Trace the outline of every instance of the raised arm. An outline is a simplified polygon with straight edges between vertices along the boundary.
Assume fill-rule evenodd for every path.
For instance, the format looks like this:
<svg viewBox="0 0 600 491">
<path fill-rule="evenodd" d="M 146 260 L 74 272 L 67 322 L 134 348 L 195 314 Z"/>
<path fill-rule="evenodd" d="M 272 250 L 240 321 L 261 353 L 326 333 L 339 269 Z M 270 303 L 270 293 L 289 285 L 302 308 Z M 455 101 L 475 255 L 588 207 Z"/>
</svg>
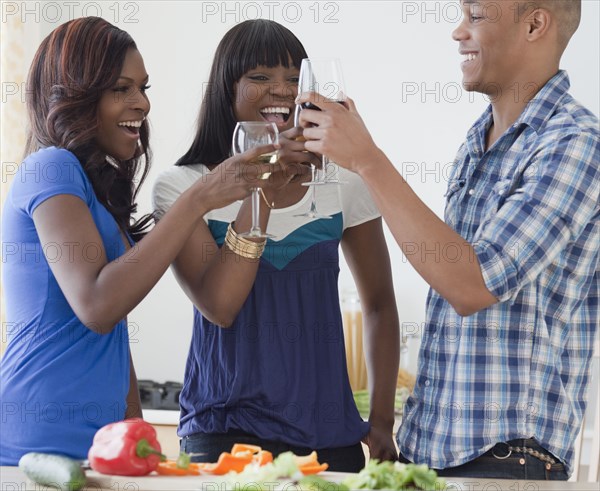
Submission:
<svg viewBox="0 0 600 491">
<path fill-rule="evenodd" d="M 109 262 L 102 239 L 86 203 L 79 197 L 68 194 L 59 194 L 44 201 L 33 211 L 33 220 L 49 264 L 68 302 L 82 322 L 91 329 L 100 333 L 107 333 L 139 303 L 156 283 L 179 252 L 205 213 L 210 209 L 222 206 L 248 195 L 251 184 L 243 167 L 244 163 L 256 157 L 256 152 L 265 151 L 265 147 L 240 155 L 224 171 L 195 184 L 176 201 L 171 209 L 146 237 L 115 260 Z"/>
<path fill-rule="evenodd" d="M 308 141 L 304 144 L 308 150 L 329 155 L 335 162 L 359 174 L 367 185 L 375 202 L 398 244 L 412 265 L 428 284 L 450 303 L 460 315 L 468 315 L 498 302 L 497 298 L 487 289 L 475 251 L 471 245 L 440 219 L 423 203 L 406 182 L 383 152 L 375 145 L 352 100 L 348 98 L 348 107 L 333 103 L 320 103 L 321 111 L 303 110 L 300 117 L 303 124 L 319 126 L 305 128 L 304 134 Z M 460 251 L 451 258 L 432 259 L 425 251 L 449 249 Z M 302 102 L 311 100 L 310 96 L 303 96 Z"/>
<path fill-rule="evenodd" d="M 205 222 L 200 220 L 173 264 L 176 277 L 183 290 L 205 317 L 219 326 L 228 327 L 232 324 L 247 298 L 254 283 L 260 259 L 249 259 L 236 255 L 226 246 L 219 248 L 215 242 Z M 295 140 L 302 134 L 301 128 L 293 128 L 280 134 L 279 162 L 282 167 L 273 172 L 269 180 L 262 183 L 267 200 L 277 202 L 287 193 L 287 186 L 293 177 L 308 171 L 307 166 L 296 163 L 307 161 L 316 163 L 320 160 L 316 155 L 305 153 L 303 143 Z M 251 204 L 249 198 L 242 205 L 233 225 L 234 230 L 239 233 L 251 228 Z M 261 229 L 266 230 L 270 212 L 270 208 L 263 203 L 260 209 Z"/>
<path fill-rule="evenodd" d="M 358 173 L 364 180 L 397 242 L 413 266 L 429 285 L 450 303 L 459 315 L 468 316 L 497 302 L 509 300 L 523 285 L 535 280 L 565 249 L 572 238 L 578 236 L 596 213 L 598 201 L 598 156 L 600 152 L 597 134 L 593 131 L 575 131 L 558 133 L 551 143 L 536 150 L 535 160 L 528 162 L 514 183 L 514 188 L 503 197 L 503 204 L 478 231 L 473 243 L 468 242 L 434 214 L 418 197 L 384 154 L 374 143 L 353 103 L 350 99 L 346 108 L 338 104 L 323 104 L 323 111 L 302 111 L 301 119 L 320 126 L 305 129 L 307 149 L 326 153 L 341 165 Z M 433 259 L 426 251 L 451 250 L 457 253 L 436 255 Z M 514 224 L 528 224 L 518 228 Z"/>
<path fill-rule="evenodd" d="M 177 256 L 173 264 L 174 273 L 182 289 L 198 309 L 212 322 L 223 327 L 229 327 L 237 315 L 253 286 L 260 259 L 250 259 L 236 255 L 226 246 L 219 248 L 214 240 L 206 223 L 202 220 L 197 223 L 194 230 Z M 251 205 L 248 198 L 243 204 L 238 214 L 234 228 L 238 233 L 250 228 Z M 261 227 L 266 227 L 269 211 L 266 206 L 261 206 Z"/>
</svg>

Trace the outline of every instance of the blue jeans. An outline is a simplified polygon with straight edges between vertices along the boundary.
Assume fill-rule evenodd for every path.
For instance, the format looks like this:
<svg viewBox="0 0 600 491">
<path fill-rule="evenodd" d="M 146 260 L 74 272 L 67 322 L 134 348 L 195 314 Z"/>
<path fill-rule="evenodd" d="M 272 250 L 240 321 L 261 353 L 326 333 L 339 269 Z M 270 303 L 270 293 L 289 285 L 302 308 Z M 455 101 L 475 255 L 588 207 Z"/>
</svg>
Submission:
<svg viewBox="0 0 600 491">
<path fill-rule="evenodd" d="M 234 443 L 242 443 L 256 445 L 271 452 L 274 457 L 286 451 L 291 451 L 297 455 L 309 455 L 313 449 L 289 445 L 281 442 L 263 440 L 253 435 L 235 430 L 222 434 L 210 434 L 198 433 L 182 438 L 180 442 L 180 447 L 183 452 L 200 454 L 192 457 L 192 461 L 199 462 L 216 462 L 221 452 L 230 452 Z M 317 449 L 319 462 L 329 464 L 328 470 L 342 472 L 358 472 L 365 466 L 365 456 L 360 442 L 352 446 L 333 448 Z"/>
<path fill-rule="evenodd" d="M 436 470 L 438 475 L 444 477 L 464 477 L 498 479 L 531 480 L 567 480 L 568 478 L 563 464 L 549 452 L 542 447 L 533 439 L 518 439 L 507 442 L 512 447 L 527 447 L 538 451 L 553 458 L 557 463 L 549 464 L 527 453 L 507 452 L 507 443 L 500 443 L 479 457 L 467 463 L 454 467 Z M 409 461 L 400 453 L 399 458 L 400 462 L 408 463 Z"/>
</svg>

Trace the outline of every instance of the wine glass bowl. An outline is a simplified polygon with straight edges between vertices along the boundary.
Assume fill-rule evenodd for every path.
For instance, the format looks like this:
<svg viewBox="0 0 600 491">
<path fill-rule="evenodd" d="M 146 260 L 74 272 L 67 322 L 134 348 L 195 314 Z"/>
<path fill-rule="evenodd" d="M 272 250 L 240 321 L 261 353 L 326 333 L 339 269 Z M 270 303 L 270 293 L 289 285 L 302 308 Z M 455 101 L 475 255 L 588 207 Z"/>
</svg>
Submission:
<svg viewBox="0 0 600 491">
<path fill-rule="evenodd" d="M 299 125 L 300 110 L 304 109 L 321 110 L 319 106 L 321 96 L 324 104 L 333 101 L 343 103 L 346 99 L 345 88 L 340 61 L 336 59 L 320 59 L 304 58 L 301 63 L 298 88 L 298 94 L 300 95 L 312 92 L 319 96 L 316 104 L 306 102 L 297 106 L 294 115 L 295 126 Z M 306 213 L 295 215 L 315 219 L 331 219 L 331 216 L 318 213 L 316 202 L 316 187 L 328 184 L 343 184 L 338 178 L 329 174 L 329 158 L 323 154 L 321 161 L 321 169 L 311 164 L 312 177 L 310 181 L 301 185 L 311 186 L 311 198 L 310 209 Z"/>
<path fill-rule="evenodd" d="M 342 102 L 346 100 L 345 87 L 340 60 L 335 58 L 327 59 L 318 59 L 306 58 L 302 60 L 299 78 L 298 93 L 303 94 L 313 92 L 331 101 Z M 309 109 L 319 109 L 318 104 L 314 105 L 309 102 L 303 104 L 303 107 Z"/>
<path fill-rule="evenodd" d="M 340 60 L 335 58 L 327 59 L 318 59 L 306 58 L 302 60 L 299 77 L 298 93 L 301 95 L 311 92 L 323 97 L 323 103 L 329 103 L 331 101 L 342 103 L 346 100 L 345 86 L 341 66 Z M 308 186 L 328 184 L 343 184 L 336 177 L 329 174 L 329 160 L 327 156 L 323 155 L 321 169 L 315 169 L 314 177 L 311 181 L 303 184 Z M 321 110 L 318 100 L 316 104 L 306 102 L 297 107 L 295 113 L 295 124 L 298 125 L 299 113 L 302 108 L 306 109 Z"/>
<path fill-rule="evenodd" d="M 259 146 L 278 144 L 279 140 L 279 132 L 276 124 L 271 122 L 247 121 L 243 121 L 237 123 L 233 133 L 232 144 L 232 154 L 236 155 Z M 259 219 L 260 205 L 260 188 L 257 186 L 252 188 L 252 225 L 250 231 L 238 234 L 243 237 L 256 238 L 268 238 L 273 236 L 262 231 L 260 227 Z M 277 163 L 278 158 L 277 151 L 273 151 L 260 155 L 254 159 L 252 163 L 273 165 Z M 269 177 L 268 172 L 257 177 L 257 179 L 265 179 Z"/>
</svg>

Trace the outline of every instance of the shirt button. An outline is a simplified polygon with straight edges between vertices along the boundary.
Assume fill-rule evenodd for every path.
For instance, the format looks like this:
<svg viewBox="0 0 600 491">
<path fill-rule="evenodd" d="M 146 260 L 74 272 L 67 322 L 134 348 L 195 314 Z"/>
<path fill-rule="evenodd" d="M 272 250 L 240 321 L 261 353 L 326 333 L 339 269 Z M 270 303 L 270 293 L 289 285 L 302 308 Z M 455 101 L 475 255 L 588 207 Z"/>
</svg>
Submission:
<svg viewBox="0 0 600 491">
<path fill-rule="evenodd" d="M 429 385 L 430 387 L 430 381 L 428 380 L 427 379 L 424 383 L 424 385 L 428 387 Z"/>
<path fill-rule="evenodd" d="M 469 189 L 468 193 L 471 197 L 472 196 L 475 194 L 475 190 L 473 189 Z"/>
</svg>

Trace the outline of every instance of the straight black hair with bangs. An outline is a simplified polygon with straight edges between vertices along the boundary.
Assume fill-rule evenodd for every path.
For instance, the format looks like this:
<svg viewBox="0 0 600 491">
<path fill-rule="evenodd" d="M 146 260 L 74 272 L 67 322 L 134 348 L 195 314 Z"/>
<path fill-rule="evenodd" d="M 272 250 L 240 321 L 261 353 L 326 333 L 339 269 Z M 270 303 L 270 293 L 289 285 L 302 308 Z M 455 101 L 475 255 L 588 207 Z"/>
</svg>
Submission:
<svg viewBox="0 0 600 491">
<path fill-rule="evenodd" d="M 177 161 L 176 165 L 188 165 L 201 163 L 211 167 L 219 164 L 229 157 L 233 131 L 237 122 L 234 112 L 235 85 L 245 73 L 259 65 L 274 67 L 280 65 L 288 68 L 290 60 L 295 67 L 299 69 L 302 59 L 307 57 L 304 47 L 295 35 L 287 28 L 273 21 L 262 19 L 256 19 L 243 22 L 235 26 L 226 33 L 217 48 L 198 118 L 196 135 L 190 149 Z"/>
</svg>

